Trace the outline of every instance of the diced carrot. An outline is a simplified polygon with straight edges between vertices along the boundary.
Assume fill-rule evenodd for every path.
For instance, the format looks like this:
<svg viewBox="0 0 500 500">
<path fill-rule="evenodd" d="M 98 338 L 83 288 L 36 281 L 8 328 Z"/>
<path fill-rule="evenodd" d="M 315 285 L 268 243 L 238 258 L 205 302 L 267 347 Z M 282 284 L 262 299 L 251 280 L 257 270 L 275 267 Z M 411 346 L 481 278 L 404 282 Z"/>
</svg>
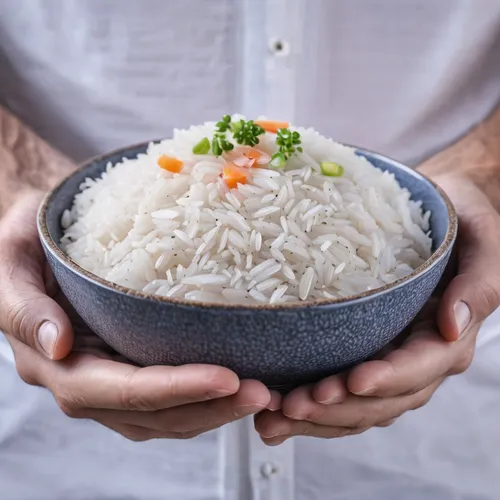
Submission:
<svg viewBox="0 0 500 500">
<path fill-rule="evenodd" d="M 228 161 L 233 163 L 240 167 L 245 167 L 250 168 L 256 164 L 254 163 L 260 163 L 259 159 L 266 160 L 267 155 L 261 151 L 257 149 L 247 146 L 239 146 L 233 150 L 225 153 L 224 158 Z M 265 164 L 268 160 L 264 162 Z"/>
<path fill-rule="evenodd" d="M 249 149 L 243 153 L 250 161 L 249 167 L 254 167 L 252 166 L 258 167 L 269 163 L 271 159 L 270 155 L 264 152 L 257 149 L 251 148 L 247 148 Z"/>
<path fill-rule="evenodd" d="M 256 149 L 252 148 L 249 147 L 249 148 L 245 150 L 243 154 L 248 158 L 252 159 L 256 161 L 261 157 L 263 153 Z"/>
<path fill-rule="evenodd" d="M 177 173 L 181 172 L 183 166 L 183 162 L 174 157 L 170 157 L 165 155 L 161 155 L 158 159 L 157 164 L 163 169 L 173 173 Z"/>
<path fill-rule="evenodd" d="M 289 123 L 288 122 L 269 120 L 255 120 L 254 123 L 260 126 L 267 132 L 273 133 L 277 133 L 279 129 L 285 129 L 289 127 Z"/>
<path fill-rule="evenodd" d="M 236 188 L 238 183 L 243 184 L 247 183 L 247 173 L 245 169 L 237 166 L 232 163 L 227 163 L 223 168 L 223 178 L 228 188 L 232 189 Z"/>
</svg>

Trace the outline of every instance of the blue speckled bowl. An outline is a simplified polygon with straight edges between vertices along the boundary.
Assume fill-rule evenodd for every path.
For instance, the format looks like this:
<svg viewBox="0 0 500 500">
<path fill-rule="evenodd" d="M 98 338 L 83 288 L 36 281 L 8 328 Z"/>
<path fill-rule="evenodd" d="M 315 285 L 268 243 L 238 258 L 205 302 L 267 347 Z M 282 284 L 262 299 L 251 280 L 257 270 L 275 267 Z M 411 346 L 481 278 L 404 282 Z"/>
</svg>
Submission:
<svg viewBox="0 0 500 500">
<path fill-rule="evenodd" d="M 315 380 L 345 369 L 370 357 L 392 340 L 408 325 L 429 298 L 441 277 L 450 255 L 456 237 L 457 219 L 452 204 L 443 192 L 423 176 L 392 160 L 364 150 L 358 150 L 358 154 L 365 156 L 378 168 L 394 173 L 400 184 L 409 189 L 415 199 L 422 200 L 424 209 L 432 211 L 431 226 L 435 251 L 431 258 L 409 276 L 385 287 L 361 294 L 349 299 L 327 300 L 296 305 L 262 306 L 233 306 L 194 303 L 182 300 L 154 297 L 107 282 L 86 271 L 70 260 L 59 247 L 62 230 L 60 222 L 63 211 L 70 208 L 81 183 L 87 177 L 99 177 L 108 162 L 116 163 L 124 157 L 133 158 L 147 149 L 147 143 L 119 150 L 91 160 L 49 193 L 39 210 L 38 223 L 40 237 L 50 265 L 65 295 L 90 328 L 122 355 L 141 365 L 165 364 L 208 363 L 222 365 L 234 370 L 241 378 L 257 378 L 271 387 L 288 387 Z"/>
</svg>

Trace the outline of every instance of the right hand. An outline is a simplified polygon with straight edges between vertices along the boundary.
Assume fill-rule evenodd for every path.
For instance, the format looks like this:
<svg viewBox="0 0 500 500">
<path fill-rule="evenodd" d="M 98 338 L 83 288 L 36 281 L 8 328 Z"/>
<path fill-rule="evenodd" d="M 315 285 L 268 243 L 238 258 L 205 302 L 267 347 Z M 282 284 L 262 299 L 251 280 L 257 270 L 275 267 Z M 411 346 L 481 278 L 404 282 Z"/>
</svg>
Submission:
<svg viewBox="0 0 500 500">
<path fill-rule="evenodd" d="M 0 331 L 4 332 L 14 352 L 18 373 L 26 383 L 48 388 L 63 411 L 71 417 L 92 419 L 135 441 L 142 441 L 154 438 L 190 438 L 245 416 L 258 413 L 265 408 L 274 409 L 279 406 L 279 396 L 271 394 L 264 385 L 256 381 L 240 381 L 233 372 L 225 368 L 210 365 L 156 366 L 141 368 L 124 362 L 80 322 L 71 320 L 65 311 L 71 312 L 58 293 L 57 286 L 49 271 L 37 234 L 35 218 L 41 195 L 30 194 L 23 197 L 0 222 Z"/>
</svg>

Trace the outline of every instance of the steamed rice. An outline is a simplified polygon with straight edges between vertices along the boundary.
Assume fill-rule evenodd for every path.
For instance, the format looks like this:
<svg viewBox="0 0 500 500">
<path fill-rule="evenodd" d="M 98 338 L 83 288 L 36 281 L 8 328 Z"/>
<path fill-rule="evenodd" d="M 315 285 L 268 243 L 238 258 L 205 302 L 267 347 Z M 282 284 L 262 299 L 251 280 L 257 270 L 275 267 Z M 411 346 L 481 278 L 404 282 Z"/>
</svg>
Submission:
<svg viewBox="0 0 500 500">
<path fill-rule="evenodd" d="M 292 128 L 300 133 L 304 154 L 293 155 L 284 169 L 252 168 L 249 182 L 229 190 L 220 176 L 224 160 L 211 155 L 194 155 L 191 148 L 203 138 L 213 134 L 214 122 L 175 131 L 172 139 L 149 145 L 147 154 L 109 166 L 100 179 L 85 179 L 71 209 L 63 214 L 62 224 L 65 229 L 62 244 L 67 255 L 85 269 L 107 280 L 129 288 L 160 296 L 207 302 L 266 304 L 346 297 L 383 286 L 409 274 L 430 256 L 429 212 L 423 213 L 420 202 L 411 200 L 409 192 L 399 186 L 393 175 L 382 172 L 349 148 L 327 139 L 311 129 Z M 157 161 L 163 153 L 184 161 L 182 173 L 174 174 L 158 168 Z M 321 173 L 319 162 L 325 159 L 343 165 L 345 174 L 340 177 L 327 177 Z M 276 151 L 273 135 L 264 134 L 257 147 L 270 155 Z"/>
</svg>

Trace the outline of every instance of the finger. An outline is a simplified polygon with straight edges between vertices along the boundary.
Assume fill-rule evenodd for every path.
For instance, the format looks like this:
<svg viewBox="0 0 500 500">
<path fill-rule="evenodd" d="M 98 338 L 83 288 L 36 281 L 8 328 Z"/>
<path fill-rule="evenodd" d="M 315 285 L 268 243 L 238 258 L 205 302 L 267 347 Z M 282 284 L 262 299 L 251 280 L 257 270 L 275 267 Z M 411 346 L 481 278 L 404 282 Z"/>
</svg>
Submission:
<svg viewBox="0 0 500 500">
<path fill-rule="evenodd" d="M 175 438 L 174 433 L 163 433 L 147 428 L 118 422 L 104 418 L 105 419 L 95 421 L 121 435 L 130 441 L 139 442 L 147 441 L 152 439 L 165 438 Z"/>
<path fill-rule="evenodd" d="M 35 228 L 35 214 L 33 205 L 24 201 L 21 205 L 10 212 L 2 222 L 0 232 L 0 241 L 5 242 L 0 249 L 0 329 L 8 333 L 52 359 L 61 359 L 70 352 L 73 340 L 73 332 L 70 321 L 60 306 L 48 296 L 44 281 L 46 261 Z M 23 227 L 22 235 L 20 235 L 19 227 Z"/>
<path fill-rule="evenodd" d="M 322 438 L 337 438 L 361 432 L 367 429 L 357 429 L 335 426 L 326 426 L 320 425 L 307 421 L 293 421 L 277 413 L 271 413 L 266 411 L 256 417 L 255 422 L 255 428 L 265 443 L 271 445 L 276 445 L 281 443 L 287 438 L 294 436 L 306 436 Z"/>
<path fill-rule="evenodd" d="M 306 419 L 310 416 L 317 413 L 319 402 L 322 406 L 330 404 L 334 405 L 340 403 L 346 399 L 349 394 L 341 376 L 333 376 L 325 379 L 313 387 L 308 385 L 297 388 L 284 398 L 282 405 L 283 414 L 297 420 Z M 318 401 L 318 393 L 322 401 Z M 330 401 L 329 403 L 324 401 Z"/>
<path fill-rule="evenodd" d="M 27 384 L 39 386 L 44 386 L 42 380 L 44 377 L 42 372 L 46 370 L 46 362 L 48 362 L 47 358 L 41 354 L 12 336 L 6 333 L 3 334 L 9 343 L 14 354 L 16 369 L 21 379 Z"/>
<path fill-rule="evenodd" d="M 233 372 L 221 367 L 206 365 L 188 365 L 176 367 L 160 366 L 141 368 L 108 360 L 91 358 L 87 361 L 84 354 L 69 361 L 63 369 L 63 373 L 56 373 L 58 381 L 64 375 L 66 391 L 71 401 L 71 396 L 82 406 L 88 407 L 147 411 L 163 409 L 199 401 L 222 397 L 236 393 L 239 387 L 239 380 Z"/>
<path fill-rule="evenodd" d="M 44 290 L 37 284 L 33 275 L 32 282 L 26 281 L 18 284 L 16 288 L 5 288 L 0 296 L 0 328 L 29 346 L 35 349 L 50 359 L 57 360 L 64 358 L 71 350 L 73 339 L 73 331 L 70 321 L 60 306 L 46 295 Z"/>
<path fill-rule="evenodd" d="M 64 412 L 73 418 L 92 418 L 134 440 L 143 440 L 161 437 L 188 438 L 261 410 L 269 404 L 272 396 L 264 385 L 255 381 L 244 381 L 240 384 L 236 375 L 224 368 L 206 365 L 196 365 L 172 368 L 164 367 L 138 368 L 95 358 L 87 355 L 73 355 L 63 362 L 53 363 L 14 338 L 11 339 L 16 357 L 22 367 L 23 378 L 30 383 L 38 383 L 50 389 Z M 97 396 L 84 387 L 74 384 L 74 379 L 83 378 L 98 392 Z M 113 380 L 117 382 L 112 395 L 106 396 L 107 386 Z M 135 389 L 123 390 L 123 378 L 128 379 Z M 105 368 L 107 371 L 105 384 L 98 373 Z M 160 411 L 143 411 L 149 409 L 163 408 L 171 409 Z M 63 364 L 74 365 L 74 374 L 68 366 L 60 368 Z M 234 393 L 239 388 L 238 394 L 224 398 L 230 392 Z M 89 370 L 95 372 L 89 377 L 83 372 Z M 203 404 L 197 404 L 192 401 L 207 401 Z M 169 378 L 171 382 L 165 385 L 164 381 Z M 104 410 L 99 407 L 118 408 Z M 212 401 L 207 398 L 223 398 Z M 175 379 L 179 380 L 177 387 Z M 100 389 L 105 389 L 100 395 Z"/>
<path fill-rule="evenodd" d="M 339 438 L 363 433 L 371 427 L 361 428 L 352 428 L 328 426 L 319 425 L 306 421 L 300 421 L 295 423 L 294 421 L 289 432 L 285 437 L 302 436 L 307 436 L 326 439 Z"/>
<path fill-rule="evenodd" d="M 73 353 L 66 359 L 57 363 L 53 363 L 15 339 L 11 338 L 18 368 L 22 370 L 23 379 L 32 381 L 50 389 L 60 404 L 69 413 L 82 408 L 105 408 L 109 409 L 151 411 L 226 396 L 237 392 L 240 384 L 238 377 L 231 371 L 222 367 L 207 365 L 186 365 L 177 367 L 157 366 L 142 368 L 81 353 Z"/>
<path fill-rule="evenodd" d="M 324 404 L 335 404 L 343 401 L 349 393 L 346 383 L 349 373 L 345 372 L 329 377 L 317 383 L 313 390 L 313 396 L 315 401 Z M 369 358 L 369 361 L 379 360 L 383 360 L 392 352 L 406 343 L 411 334 L 414 329 L 414 325 L 409 325 L 394 339 L 375 354 Z M 420 317 L 428 317 L 431 310 L 433 315 L 435 315 L 435 300 L 431 299 L 424 307 L 416 318 L 417 321 Z"/>
<path fill-rule="evenodd" d="M 273 447 L 278 446 L 284 443 L 288 438 L 289 437 L 278 437 L 269 439 L 261 437 L 261 439 L 265 445 Z"/>
<path fill-rule="evenodd" d="M 116 432 L 129 440 L 136 442 L 142 442 L 154 439 L 187 439 L 195 437 L 204 432 L 208 432 L 210 429 L 194 433 L 179 433 L 153 429 L 136 425 L 118 422 L 114 419 L 103 418 L 101 419 L 93 419 L 102 425 Z"/>
<path fill-rule="evenodd" d="M 396 422 L 398 418 L 396 417 L 378 423 L 377 425 L 376 423 L 376 427 L 382 427 L 380 428 L 388 427 L 392 425 Z"/>
<path fill-rule="evenodd" d="M 286 435 L 285 431 L 289 429 L 288 418 L 280 412 L 273 412 L 265 409 L 254 417 L 254 425 L 256 430 L 262 438 L 271 439 L 275 438 L 281 434 Z"/>
<path fill-rule="evenodd" d="M 289 408 L 293 408 L 294 412 L 299 415 L 308 413 L 308 406 L 313 401 L 312 394 L 313 385 L 305 385 L 297 388 L 290 392 L 284 399 L 282 403 L 282 412 L 287 417 Z"/>
<path fill-rule="evenodd" d="M 338 404 L 345 400 L 348 394 L 348 391 L 346 385 L 347 374 L 341 374 L 328 377 L 322 380 L 312 388 L 312 397 L 316 402 L 324 404 Z"/>
<path fill-rule="evenodd" d="M 382 360 L 369 361 L 353 368 L 347 380 L 347 387 L 351 393 L 361 396 L 367 396 L 390 397 L 418 392 L 449 372 L 457 361 L 457 353 L 464 347 L 445 341 L 430 324 L 421 324 L 400 348 L 391 352 Z"/>
<path fill-rule="evenodd" d="M 282 401 L 282 395 L 278 392 L 274 390 L 270 391 L 271 398 L 269 403 L 267 407 L 268 410 L 272 411 L 276 411 L 281 409 Z"/>
<path fill-rule="evenodd" d="M 443 296 L 438 312 L 437 319 L 440 331 L 446 340 L 455 341 L 470 330 L 470 327 L 482 323 L 500 304 L 500 269 L 498 265 L 498 250 L 500 243 L 500 216 L 492 211 L 461 217 L 460 236 L 458 242 L 458 274 L 450 283 Z"/>
<path fill-rule="evenodd" d="M 126 412 L 115 410 L 104 410 L 84 409 L 73 415 L 79 418 L 89 418 L 100 421 L 119 422 L 151 429 L 163 433 L 172 433 L 166 437 L 188 437 L 217 428 L 228 423 L 259 412 L 266 408 L 271 398 L 269 391 L 262 383 L 252 380 L 246 380 L 241 382 L 240 388 L 236 394 L 219 399 L 173 407 L 165 410 L 148 412 L 134 411 Z"/>
<path fill-rule="evenodd" d="M 320 425 L 334 427 L 363 428 L 369 428 L 401 415 L 407 411 L 419 408 L 426 404 L 443 379 L 442 378 L 421 391 L 410 395 L 386 398 L 349 396 L 344 402 L 336 405 L 325 405 L 317 403 L 311 407 L 308 415 L 301 414 L 297 415 L 292 408 L 288 409 L 285 401 L 283 410 L 290 420 L 307 421 Z"/>
</svg>

